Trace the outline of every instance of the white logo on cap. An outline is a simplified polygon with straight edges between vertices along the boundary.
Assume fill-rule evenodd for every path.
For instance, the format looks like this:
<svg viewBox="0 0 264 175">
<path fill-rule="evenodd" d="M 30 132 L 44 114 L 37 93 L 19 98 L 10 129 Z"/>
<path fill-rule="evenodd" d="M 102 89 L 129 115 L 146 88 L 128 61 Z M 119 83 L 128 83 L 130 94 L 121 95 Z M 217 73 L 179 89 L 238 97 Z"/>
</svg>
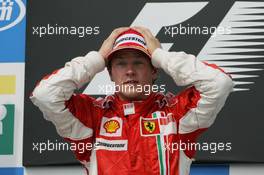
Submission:
<svg viewBox="0 0 264 175">
<path fill-rule="evenodd" d="M 139 35 L 135 34 L 125 34 L 121 36 L 116 40 L 114 48 L 115 48 L 123 44 L 128 43 L 134 43 L 139 45 L 145 48 L 146 50 L 146 42 L 145 44 L 144 38 Z"/>
</svg>

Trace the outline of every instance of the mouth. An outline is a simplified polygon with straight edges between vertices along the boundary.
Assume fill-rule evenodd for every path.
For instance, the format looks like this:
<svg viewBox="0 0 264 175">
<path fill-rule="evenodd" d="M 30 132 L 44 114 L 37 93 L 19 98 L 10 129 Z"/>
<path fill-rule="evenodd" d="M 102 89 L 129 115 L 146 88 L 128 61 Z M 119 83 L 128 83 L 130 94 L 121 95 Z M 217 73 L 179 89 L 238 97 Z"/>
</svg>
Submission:
<svg viewBox="0 0 264 175">
<path fill-rule="evenodd" d="M 138 84 L 139 82 L 140 81 L 133 80 L 130 80 L 123 82 L 124 85 L 129 84 Z"/>
</svg>

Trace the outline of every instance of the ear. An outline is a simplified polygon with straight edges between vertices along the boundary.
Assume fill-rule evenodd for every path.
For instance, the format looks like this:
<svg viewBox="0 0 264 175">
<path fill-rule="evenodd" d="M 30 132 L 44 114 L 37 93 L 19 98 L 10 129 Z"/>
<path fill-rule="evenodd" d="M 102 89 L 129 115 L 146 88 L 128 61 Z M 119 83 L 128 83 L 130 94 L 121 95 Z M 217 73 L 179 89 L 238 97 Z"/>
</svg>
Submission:
<svg viewBox="0 0 264 175">
<path fill-rule="evenodd" d="M 152 70 L 152 77 L 153 83 L 158 77 L 158 69 L 153 67 Z"/>
<path fill-rule="evenodd" d="M 113 81 L 113 79 L 110 69 L 109 71 L 110 68 L 108 66 L 107 68 L 111 81 Z"/>
</svg>

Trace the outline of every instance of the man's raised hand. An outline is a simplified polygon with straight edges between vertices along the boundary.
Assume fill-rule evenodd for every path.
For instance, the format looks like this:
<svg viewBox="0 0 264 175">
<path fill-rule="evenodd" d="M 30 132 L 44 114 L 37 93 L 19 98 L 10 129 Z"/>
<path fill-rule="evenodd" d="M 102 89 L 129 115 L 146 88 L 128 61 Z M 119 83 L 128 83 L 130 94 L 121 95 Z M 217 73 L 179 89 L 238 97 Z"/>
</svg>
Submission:
<svg viewBox="0 0 264 175">
<path fill-rule="evenodd" d="M 122 27 L 114 29 L 107 39 L 105 39 L 100 49 L 99 48 L 99 52 L 105 60 L 107 63 L 107 55 L 112 51 L 114 44 L 115 41 L 118 36 L 123 32 L 124 32 L 130 28 L 128 27 Z"/>
<path fill-rule="evenodd" d="M 137 31 L 142 34 L 146 42 L 148 50 L 150 52 L 151 56 L 152 54 L 157 48 L 161 48 L 161 45 L 158 39 L 154 36 L 153 35 L 149 29 L 141 26 L 135 26 L 131 28 Z"/>
</svg>

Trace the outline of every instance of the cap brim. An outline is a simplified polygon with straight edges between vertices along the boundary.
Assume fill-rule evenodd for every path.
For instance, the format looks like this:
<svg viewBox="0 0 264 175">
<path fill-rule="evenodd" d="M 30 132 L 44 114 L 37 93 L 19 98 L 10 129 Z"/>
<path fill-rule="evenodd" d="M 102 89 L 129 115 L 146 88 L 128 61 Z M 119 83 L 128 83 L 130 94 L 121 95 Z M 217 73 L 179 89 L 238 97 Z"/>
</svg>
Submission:
<svg viewBox="0 0 264 175">
<path fill-rule="evenodd" d="M 151 56 L 149 52 L 143 48 L 142 47 L 133 45 L 129 46 L 125 45 L 127 46 L 120 46 L 115 49 L 114 49 L 107 55 L 107 59 L 110 59 L 112 54 L 120 50 L 127 49 L 133 49 L 138 50 L 144 53 L 151 59 Z"/>
</svg>

